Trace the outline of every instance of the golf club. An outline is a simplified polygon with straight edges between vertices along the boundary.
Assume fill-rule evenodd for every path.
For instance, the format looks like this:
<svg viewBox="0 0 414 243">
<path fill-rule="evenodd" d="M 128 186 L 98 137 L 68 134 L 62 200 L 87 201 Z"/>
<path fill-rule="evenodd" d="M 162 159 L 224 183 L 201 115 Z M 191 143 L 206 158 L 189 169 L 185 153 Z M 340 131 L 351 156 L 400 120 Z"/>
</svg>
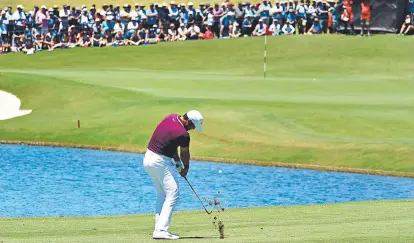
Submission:
<svg viewBox="0 0 414 243">
<path fill-rule="evenodd" d="M 187 181 L 187 182 L 189 186 L 190 186 L 192 190 L 199 200 L 207 214 L 211 214 L 213 212 L 211 211 L 209 212 L 206 208 L 201 200 L 197 194 L 194 189 L 191 185 L 186 177 L 183 178 Z"/>
</svg>

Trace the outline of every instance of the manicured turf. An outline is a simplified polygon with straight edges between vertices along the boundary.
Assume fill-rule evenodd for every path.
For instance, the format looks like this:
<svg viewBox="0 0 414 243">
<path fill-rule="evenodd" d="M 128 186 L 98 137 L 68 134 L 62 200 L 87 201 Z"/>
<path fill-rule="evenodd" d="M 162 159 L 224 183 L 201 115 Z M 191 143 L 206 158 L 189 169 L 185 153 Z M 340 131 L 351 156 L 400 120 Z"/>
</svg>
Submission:
<svg viewBox="0 0 414 243">
<path fill-rule="evenodd" d="M 219 214 L 208 215 L 203 212 L 181 212 L 174 214 L 171 231 L 180 234 L 184 241 L 189 242 L 308 242 L 328 243 L 337 242 L 345 243 L 350 242 L 370 242 L 374 243 L 389 242 L 414 242 L 414 201 L 378 201 L 376 202 L 368 202 L 290 207 L 275 207 L 227 210 Z M 8 243 L 15 242 L 111 242 L 152 242 L 153 215 L 132 215 L 126 216 L 87 218 L 40 218 L 0 219 L 0 242 Z M 224 223 L 224 233 L 225 239 L 219 239 L 219 231 L 213 227 L 213 217 L 218 215 Z"/>
<path fill-rule="evenodd" d="M 22 109 L 34 109 L 31 115 L 1 122 L 0 139 L 56 142 L 113 146 L 140 151 L 145 148 L 155 126 L 162 117 L 171 112 L 183 113 L 191 109 L 201 110 L 205 117 L 205 135 L 192 131 L 192 156 L 198 156 L 311 164 L 408 172 L 414 172 L 414 112 L 414 82 L 412 57 L 414 50 L 405 47 L 411 45 L 412 39 L 393 36 L 375 36 L 371 39 L 346 36 L 295 36 L 268 38 L 268 77 L 263 81 L 263 38 L 246 38 L 235 40 L 193 41 L 135 47 L 59 50 L 51 53 L 46 51 L 30 56 L 13 54 L 0 57 L 0 89 L 11 92 L 22 99 Z M 77 128 L 77 119 L 81 120 L 81 129 Z"/>
</svg>

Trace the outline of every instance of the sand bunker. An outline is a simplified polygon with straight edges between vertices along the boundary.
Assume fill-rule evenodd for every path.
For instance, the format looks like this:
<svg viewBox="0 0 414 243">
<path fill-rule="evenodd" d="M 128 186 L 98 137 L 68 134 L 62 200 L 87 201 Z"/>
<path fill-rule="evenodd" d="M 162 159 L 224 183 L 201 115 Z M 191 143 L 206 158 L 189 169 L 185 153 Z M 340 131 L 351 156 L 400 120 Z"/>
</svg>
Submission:
<svg viewBox="0 0 414 243">
<path fill-rule="evenodd" d="M 33 111 L 31 110 L 20 110 L 21 102 L 19 98 L 18 98 L 14 95 L 10 93 L 0 90 L 0 120 L 5 120 L 25 115 L 29 114 Z"/>
</svg>

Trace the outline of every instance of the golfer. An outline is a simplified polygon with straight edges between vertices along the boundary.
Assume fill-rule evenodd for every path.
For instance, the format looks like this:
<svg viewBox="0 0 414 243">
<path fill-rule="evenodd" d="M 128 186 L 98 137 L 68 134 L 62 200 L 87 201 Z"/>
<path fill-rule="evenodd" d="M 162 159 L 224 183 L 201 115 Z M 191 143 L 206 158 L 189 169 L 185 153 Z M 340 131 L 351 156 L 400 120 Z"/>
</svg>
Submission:
<svg viewBox="0 0 414 243">
<path fill-rule="evenodd" d="M 195 129 L 202 132 L 203 115 L 198 111 L 192 110 L 183 115 L 171 114 L 165 117 L 157 126 L 153 133 L 148 145 L 143 162 L 144 169 L 149 174 L 156 189 L 157 194 L 156 207 L 155 228 L 153 234 L 153 239 L 165 239 L 174 240 L 179 239 L 178 235 L 168 232 L 173 211 L 177 203 L 179 195 L 178 176 L 178 171 L 184 177 L 187 175 L 190 163 L 190 153 L 189 149 L 190 141 L 190 136 L 188 131 Z M 180 156 L 178 153 L 178 147 L 180 147 Z"/>
</svg>

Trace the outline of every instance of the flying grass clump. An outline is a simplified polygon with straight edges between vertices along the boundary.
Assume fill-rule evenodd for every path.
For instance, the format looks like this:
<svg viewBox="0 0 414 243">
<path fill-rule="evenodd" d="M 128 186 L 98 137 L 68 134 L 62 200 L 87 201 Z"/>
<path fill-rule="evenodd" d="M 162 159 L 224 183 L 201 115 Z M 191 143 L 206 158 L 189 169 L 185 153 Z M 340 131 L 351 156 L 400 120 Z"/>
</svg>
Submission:
<svg viewBox="0 0 414 243">
<path fill-rule="evenodd" d="M 220 202 L 215 195 L 212 200 L 210 200 L 206 199 L 206 200 L 210 206 L 214 206 L 215 210 L 212 212 L 216 212 L 213 215 L 213 224 L 216 229 L 218 229 L 220 235 L 220 239 L 224 239 L 224 225 L 225 227 L 223 220 L 220 219 L 220 213 L 224 211 L 225 210 L 224 207 L 222 207 Z M 220 193 L 220 191 L 217 192 Z"/>
</svg>

